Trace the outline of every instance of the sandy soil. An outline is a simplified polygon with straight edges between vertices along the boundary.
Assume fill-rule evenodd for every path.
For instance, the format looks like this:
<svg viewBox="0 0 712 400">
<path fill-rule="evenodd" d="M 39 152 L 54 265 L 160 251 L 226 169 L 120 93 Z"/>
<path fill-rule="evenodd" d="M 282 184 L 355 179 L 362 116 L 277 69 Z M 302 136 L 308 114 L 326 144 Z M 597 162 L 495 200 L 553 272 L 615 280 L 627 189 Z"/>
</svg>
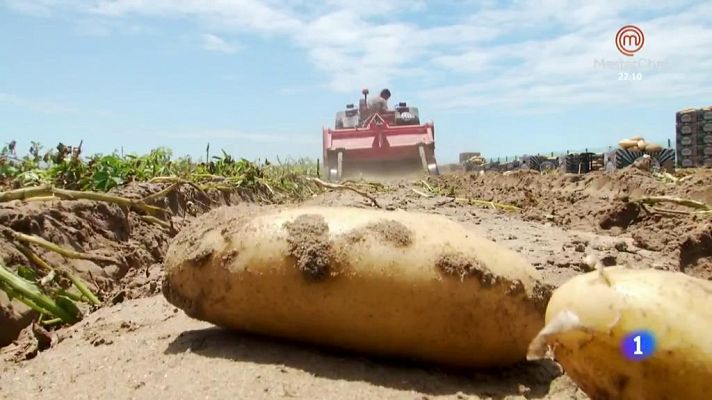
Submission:
<svg viewBox="0 0 712 400">
<path fill-rule="evenodd" d="M 209 324 L 189 319 L 158 295 L 99 310 L 78 325 L 62 332 L 63 341 L 31 361 L 0 366 L 2 381 L 0 397 L 16 399 L 36 399 L 52 393 L 75 399 L 113 398 L 118 399 L 211 399 L 232 398 L 255 399 L 291 398 L 306 399 L 483 399 L 492 398 L 525 399 L 524 394 L 535 397 L 585 399 L 568 379 L 562 376 L 554 363 L 540 363 L 492 372 L 443 371 L 426 366 L 406 365 L 259 337 L 236 334 L 214 328 Z"/>
<path fill-rule="evenodd" d="M 86 250 L 122 255 L 145 251 L 152 256 L 139 257 L 121 273 L 110 273 L 112 267 L 94 265 L 106 274 L 108 304 L 72 327 L 49 333 L 57 344 L 23 362 L 33 335 L 27 328 L 17 342 L 0 350 L 0 398 L 28 399 L 43 398 L 49 393 L 78 398 L 235 398 L 456 399 L 584 399 L 588 398 L 551 362 L 529 363 L 498 371 L 446 371 L 426 365 L 413 365 L 224 331 L 191 319 L 167 303 L 158 291 L 162 274 L 160 263 L 172 233 L 153 226 L 134 228 L 117 240 L 100 239 L 123 226 L 118 217 L 106 210 L 90 211 L 92 238 L 79 243 L 52 231 L 56 220 L 66 221 L 57 232 L 72 226 L 70 214 L 77 214 L 77 202 L 60 202 L 68 204 L 36 206 L 11 204 L 0 209 L 0 221 L 45 218 L 59 207 L 66 207 L 40 230 L 45 237 Z M 712 278 L 712 222 L 697 217 L 648 215 L 644 210 L 625 211 L 630 197 L 648 194 L 674 195 L 710 202 L 712 194 L 712 173 L 702 173 L 695 181 L 671 186 L 659 182 L 647 175 L 626 171 L 616 178 L 594 175 L 579 178 L 523 174 L 488 176 L 446 175 L 429 181 L 431 185 L 452 189 L 456 194 L 518 205 L 524 209 L 519 213 L 508 213 L 461 203 L 440 195 L 426 198 L 411 190 L 424 190 L 417 182 L 393 181 L 375 195 L 383 208 L 425 211 L 448 216 L 482 235 L 523 254 L 543 274 L 546 282 L 556 285 L 589 269 L 582 259 L 591 253 L 607 264 L 627 264 L 635 268 L 677 269 L 705 278 Z M 310 199 L 307 204 L 370 207 L 369 201 L 352 192 L 336 191 Z M 190 217 L 186 204 L 195 204 L 197 195 L 187 192 L 173 199 L 178 230 Z M 0 240 L 0 253 L 9 265 L 21 257 Z M 240 199 L 222 199 L 219 204 L 235 203 Z M 193 205 L 197 214 L 208 208 Z M 24 226 L 15 222 L 14 228 L 22 231 Z M 88 209 L 101 206 L 85 204 Z"/>
<path fill-rule="evenodd" d="M 712 205 L 712 169 L 696 170 L 691 175 L 676 183 L 664 182 L 648 173 L 631 167 L 611 175 L 599 172 L 582 175 L 561 174 L 545 175 L 520 172 L 507 175 L 497 174 L 476 175 L 448 174 L 429 180 L 444 191 L 464 196 L 516 205 L 522 208 L 521 216 L 528 221 L 549 222 L 557 226 L 620 237 L 632 238 L 637 247 L 677 258 L 677 265 L 669 265 L 665 269 L 685 271 L 691 275 L 707 279 L 712 278 L 712 245 L 712 222 L 708 216 L 692 215 L 673 215 L 650 212 L 654 208 L 676 211 L 687 210 L 667 203 L 645 208 L 632 201 L 647 196 L 668 196 L 694 200 Z"/>
</svg>

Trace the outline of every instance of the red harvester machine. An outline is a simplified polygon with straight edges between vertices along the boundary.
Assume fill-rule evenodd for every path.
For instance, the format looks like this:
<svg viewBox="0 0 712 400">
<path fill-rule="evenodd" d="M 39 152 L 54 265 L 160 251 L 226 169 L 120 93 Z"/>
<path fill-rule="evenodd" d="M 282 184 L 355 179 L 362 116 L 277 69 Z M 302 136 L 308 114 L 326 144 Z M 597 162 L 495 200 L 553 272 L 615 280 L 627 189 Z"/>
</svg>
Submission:
<svg viewBox="0 0 712 400">
<path fill-rule="evenodd" d="M 403 101 L 392 111 L 377 113 L 370 112 L 367 106 L 368 89 L 363 89 L 364 98 L 360 99 L 358 110 L 351 104 L 347 105 L 345 111 L 337 112 L 334 129 L 323 128 L 324 167 L 328 180 L 333 181 L 340 180 L 345 177 L 361 174 L 385 175 L 391 173 L 400 174 L 419 171 L 428 174 L 439 174 L 435 156 L 434 125 L 432 121 L 421 125 L 417 107 L 408 107 Z"/>
</svg>

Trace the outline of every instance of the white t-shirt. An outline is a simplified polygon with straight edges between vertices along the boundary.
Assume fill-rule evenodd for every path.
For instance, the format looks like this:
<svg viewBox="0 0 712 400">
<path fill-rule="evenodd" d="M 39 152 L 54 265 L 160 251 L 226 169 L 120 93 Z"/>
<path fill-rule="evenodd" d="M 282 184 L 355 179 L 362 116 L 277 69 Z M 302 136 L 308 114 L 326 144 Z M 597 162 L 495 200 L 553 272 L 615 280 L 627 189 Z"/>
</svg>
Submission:
<svg viewBox="0 0 712 400">
<path fill-rule="evenodd" d="M 388 107 L 387 100 L 380 96 L 376 96 L 368 100 L 368 107 L 370 112 L 373 113 L 387 111 Z"/>
</svg>

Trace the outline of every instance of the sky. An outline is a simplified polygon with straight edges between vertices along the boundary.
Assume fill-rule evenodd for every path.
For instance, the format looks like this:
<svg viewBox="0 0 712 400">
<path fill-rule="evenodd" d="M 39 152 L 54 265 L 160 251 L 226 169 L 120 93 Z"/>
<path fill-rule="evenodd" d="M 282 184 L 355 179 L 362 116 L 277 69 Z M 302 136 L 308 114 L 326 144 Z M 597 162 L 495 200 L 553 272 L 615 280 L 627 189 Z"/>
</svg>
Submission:
<svg viewBox="0 0 712 400">
<path fill-rule="evenodd" d="M 476 1 L 363 0 L 359 1 L 249 0 L 0 0 L 0 144 L 15 139 L 23 152 L 35 140 L 48 147 L 82 142 L 85 153 L 120 151 L 142 153 L 159 146 L 170 147 L 176 156 L 202 156 L 208 142 L 213 152 L 222 149 L 247 159 L 321 157 L 321 127 L 333 125 L 335 113 L 350 103 L 356 103 L 364 86 L 374 93 L 387 86 L 393 94 L 390 103 L 404 101 L 420 109 L 421 119 L 435 121 L 437 161 L 456 162 L 459 152 L 478 151 L 489 157 L 605 148 L 636 134 L 665 145 L 675 137 L 675 112 L 683 108 L 712 106 L 712 1 L 566 1 L 562 0 Z M 632 23 L 645 33 L 644 46 L 632 56 L 624 56 L 615 46 L 616 31 Z"/>
</svg>

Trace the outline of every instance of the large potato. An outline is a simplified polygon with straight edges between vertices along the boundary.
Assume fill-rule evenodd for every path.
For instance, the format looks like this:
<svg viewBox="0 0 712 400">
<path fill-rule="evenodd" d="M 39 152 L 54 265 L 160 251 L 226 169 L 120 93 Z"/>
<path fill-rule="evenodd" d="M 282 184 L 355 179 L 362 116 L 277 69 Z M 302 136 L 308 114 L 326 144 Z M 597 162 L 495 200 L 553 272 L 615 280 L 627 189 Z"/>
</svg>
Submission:
<svg viewBox="0 0 712 400">
<path fill-rule="evenodd" d="M 627 149 L 638 146 L 638 140 L 630 139 L 626 139 L 619 141 L 619 146 L 623 149 Z"/>
<path fill-rule="evenodd" d="M 678 273 L 654 270 L 632 270 L 619 267 L 612 267 L 573 278 L 554 291 L 546 311 L 547 325 L 532 343 L 529 359 L 542 358 L 548 346 L 553 349 L 555 358 L 561 363 L 567 374 L 593 399 L 683 399 L 688 400 L 712 398 L 712 339 L 709 332 L 712 327 L 712 283 Z M 636 335 L 631 333 L 642 330 L 651 331 L 656 340 L 656 350 L 637 348 Z M 635 361 L 630 359 L 630 350 L 642 352 L 647 358 Z M 628 358 L 622 348 L 624 339 L 628 344 Z"/>
<path fill-rule="evenodd" d="M 650 152 L 657 152 L 662 150 L 662 146 L 656 143 L 652 143 L 648 142 L 645 145 L 645 151 Z"/>
<path fill-rule="evenodd" d="M 640 140 L 639 140 L 637 144 L 638 150 L 643 151 L 645 150 L 646 142 L 646 141 L 642 139 Z"/>
<path fill-rule="evenodd" d="M 275 210 L 255 214 L 240 208 L 221 208 L 199 218 L 175 238 L 168 251 L 163 291 L 167 299 L 192 317 L 230 328 L 317 343 L 381 355 L 413 358 L 456 366 L 496 366 L 510 364 L 525 359 L 528 343 L 543 326 L 546 303 L 549 293 L 539 282 L 537 272 L 519 255 L 477 235 L 441 216 L 395 211 L 391 212 L 350 208 L 313 207 Z"/>
</svg>

